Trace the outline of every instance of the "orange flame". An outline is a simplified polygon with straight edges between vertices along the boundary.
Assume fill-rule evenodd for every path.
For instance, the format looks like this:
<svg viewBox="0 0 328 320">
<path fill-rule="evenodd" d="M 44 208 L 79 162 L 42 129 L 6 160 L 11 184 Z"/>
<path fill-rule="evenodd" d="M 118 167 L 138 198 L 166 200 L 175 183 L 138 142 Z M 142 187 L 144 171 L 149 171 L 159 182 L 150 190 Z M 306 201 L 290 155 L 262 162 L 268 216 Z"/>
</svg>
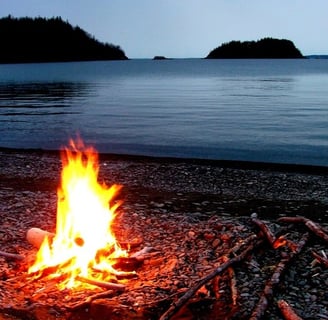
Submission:
<svg viewBox="0 0 328 320">
<path fill-rule="evenodd" d="M 116 210 L 120 203 L 110 205 L 121 186 L 114 185 L 109 188 L 98 183 L 98 155 L 92 147 L 86 148 L 80 140 L 76 144 L 71 139 L 70 144 L 71 149 L 66 148 L 62 156 L 63 168 L 61 176 L 61 185 L 58 191 L 56 231 L 55 236 L 51 242 L 46 237 L 37 254 L 35 262 L 28 270 L 29 274 L 38 274 L 50 269 L 53 277 L 66 276 L 59 284 L 59 289 L 81 286 L 81 282 L 77 281 L 77 277 L 95 277 L 94 270 L 105 270 L 97 275 L 103 279 L 110 272 L 115 272 L 111 263 L 111 259 L 128 255 L 125 251 L 121 250 L 111 229 Z"/>
</svg>

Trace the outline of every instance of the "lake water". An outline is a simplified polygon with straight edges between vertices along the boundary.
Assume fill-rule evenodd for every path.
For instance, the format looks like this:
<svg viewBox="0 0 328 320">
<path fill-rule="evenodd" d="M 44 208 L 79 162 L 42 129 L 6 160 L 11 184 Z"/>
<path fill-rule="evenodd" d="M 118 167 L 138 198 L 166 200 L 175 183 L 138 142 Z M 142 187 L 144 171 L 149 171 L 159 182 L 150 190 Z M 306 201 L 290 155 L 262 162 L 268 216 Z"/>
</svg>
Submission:
<svg viewBox="0 0 328 320">
<path fill-rule="evenodd" d="M 58 149 L 67 144 L 68 139 L 79 133 L 85 142 L 93 144 L 100 152 L 160 156 L 305 164 L 328 166 L 328 60 L 303 59 L 299 60 L 224 60 L 180 59 L 156 61 L 136 59 L 125 61 L 0 65 L 0 147 Z"/>
</svg>

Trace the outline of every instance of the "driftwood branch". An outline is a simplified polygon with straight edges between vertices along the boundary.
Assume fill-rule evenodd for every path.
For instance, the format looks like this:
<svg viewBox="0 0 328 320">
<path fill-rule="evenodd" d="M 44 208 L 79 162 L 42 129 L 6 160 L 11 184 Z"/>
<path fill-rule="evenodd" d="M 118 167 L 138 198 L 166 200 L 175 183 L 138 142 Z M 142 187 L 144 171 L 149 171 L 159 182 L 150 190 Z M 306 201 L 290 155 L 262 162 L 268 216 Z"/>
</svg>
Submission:
<svg viewBox="0 0 328 320">
<path fill-rule="evenodd" d="M 238 255 L 236 255 L 222 264 L 209 274 L 201 279 L 192 287 L 186 291 L 186 293 L 170 306 L 170 307 L 160 318 L 160 320 L 168 320 L 182 308 L 187 302 L 201 287 L 231 266 L 241 261 L 258 246 L 262 243 L 262 239 L 254 242 L 254 238 L 255 237 L 251 236 L 245 240 L 243 244 L 248 246 Z M 235 253 L 237 251 L 231 250 Z M 242 245 L 238 245 L 239 247 Z"/>
<path fill-rule="evenodd" d="M 268 226 L 261 220 L 256 217 L 257 216 L 252 215 L 251 219 L 252 223 L 253 223 L 260 229 L 267 240 L 270 244 L 271 245 L 273 245 L 276 240 L 276 238 L 272 233 Z"/>
<path fill-rule="evenodd" d="M 277 238 L 276 237 L 271 231 L 267 225 L 261 220 L 254 216 L 252 216 L 251 219 L 252 223 L 254 223 L 261 231 L 264 236 L 272 247 L 274 249 L 276 249 L 286 244 L 286 241 L 283 236 L 281 236 Z"/>
<path fill-rule="evenodd" d="M 277 303 L 278 306 L 282 315 L 283 315 L 284 319 L 289 320 L 302 320 L 302 318 L 298 316 L 291 306 L 284 300 L 279 300 Z"/>
<path fill-rule="evenodd" d="M 316 223 L 309 219 L 301 216 L 297 217 L 282 217 L 277 220 L 278 222 L 289 223 L 303 223 L 309 230 L 322 239 L 326 242 L 328 243 L 328 231 L 323 228 L 320 224 Z"/>
<path fill-rule="evenodd" d="M 156 250 L 152 247 L 144 247 L 144 248 L 134 253 L 129 257 L 134 258 L 140 261 L 142 261 L 146 259 L 147 255 L 151 252 L 155 251 Z"/>
<path fill-rule="evenodd" d="M 18 254 L 16 254 L 5 252 L 0 250 L 0 256 L 2 256 L 6 258 L 6 259 L 19 260 L 24 260 L 24 257 Z"/>
<path fill-rule="evenodd" d="M 267 309 L 269 302 L 272 298 L 274 289 L 279 282 L 282 274 L 286 269 L 288 265 L 294 257 L 300 253 L 308 241 L 309 235 L 307 232 L 301 239 L 298 244 L 295 251 L 293 251 L 286 257 L 282 258 L 276 267 L 271 277 L 267 282 L 265 286 L 262 294 L 258 303 L 254 309 L 251 315 L 250 320 L 257 320 L 261 319 Z"/>
</svg>

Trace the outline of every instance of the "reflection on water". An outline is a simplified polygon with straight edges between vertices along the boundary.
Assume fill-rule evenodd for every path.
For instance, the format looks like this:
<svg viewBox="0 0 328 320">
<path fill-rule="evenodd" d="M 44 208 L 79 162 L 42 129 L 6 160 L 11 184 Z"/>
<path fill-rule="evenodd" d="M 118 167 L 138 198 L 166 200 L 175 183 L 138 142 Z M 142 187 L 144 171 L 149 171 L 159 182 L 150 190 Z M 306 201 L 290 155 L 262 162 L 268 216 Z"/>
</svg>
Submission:
<svg viewBox="0 0 328 320">
<path fill-rule="evenodd" d="M 66 139 L 79 131 L 74 131 L 73 126 L 76 119 L 71 117 L 77 116 L 82 112 L 79 109 L 79 102 L 84 101 L 90 93 L 89 84 L 82 82 L 55 81 L 51 82 L 33 82 L 0 82 L 0 146 L 19 148 L 50 148 L 46 146 L 55 146 L 55 148 L 65 145 Z"/>
<path fill-rule="evenodd" d="M 163 156 L 277 162 L 328 165 L 328 60 L 311 61 L 306 59 L 288 60 L 228 60 L 212 61 L 201 59 L 173 60 L 163 61 L 139 60 L 112 62 L 98 62 L 8 65 L 0 65 L 0 147 L 57 149 L 66 144 L 68 139 L 79 133 L 87 143 L 94 144 L 99 151 L 104 152 Z"/>
<path fill-rule="evenodd" d="M 88 86 L 84 83 L 54 82 L 36 83 L 0 83 L 0 116 L 19 116 L 59 114 L 69 114 L 78 112 L 77 110 L 73 110 L 73 107 L 71 103 L 72 99 L 80 98 L 88 93 Z M 5 122 L 7 118 L 1 118 L 1 122 Z M 8 121 L 13 121 L 11 117 Z"/>
</svg>

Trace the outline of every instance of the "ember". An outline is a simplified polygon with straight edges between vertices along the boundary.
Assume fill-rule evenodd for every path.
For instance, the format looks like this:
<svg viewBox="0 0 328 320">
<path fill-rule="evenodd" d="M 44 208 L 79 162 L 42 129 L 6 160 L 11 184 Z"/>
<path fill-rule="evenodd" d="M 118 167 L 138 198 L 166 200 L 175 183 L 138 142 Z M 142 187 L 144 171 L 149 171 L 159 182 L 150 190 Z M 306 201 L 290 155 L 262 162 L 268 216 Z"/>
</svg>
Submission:
<svg viewBox="0 0 328 320">
<path fill-rule="evenodd" d="M 110 261 L 119 257 L 126 257 L 128 253 L 120 248 L 111 229 L 115 215 L 115 211 L 121 202 L 114 203 L 113 199 L 121 188 L 117 184 L 110 187 L 98 183 L 98 157 L 96 151 L 90 147 L 86 149 L 81 141 L 75 142 L 70 140 L 70 149 L 66 148 L 62 155 L 63 168 L 61 176 L 61 185 L 58 191 L 57 210 L 56 233 L 52 239 L 46 236 L 38 252 L 34 264 L 29 267 L 28 273 L 32 276 L 39 277 L 43 272 L 51 270 L 49 277 L 60 277 L 59 289 L 86 286 L 91 281 L 81 281 L 81 279 L 94 279 L 108 281 L 112 274 L 119 273 L 112 266 L 116 261 Z M 95 273 L 94 269 L 104 271 Z"/>
</svg>

